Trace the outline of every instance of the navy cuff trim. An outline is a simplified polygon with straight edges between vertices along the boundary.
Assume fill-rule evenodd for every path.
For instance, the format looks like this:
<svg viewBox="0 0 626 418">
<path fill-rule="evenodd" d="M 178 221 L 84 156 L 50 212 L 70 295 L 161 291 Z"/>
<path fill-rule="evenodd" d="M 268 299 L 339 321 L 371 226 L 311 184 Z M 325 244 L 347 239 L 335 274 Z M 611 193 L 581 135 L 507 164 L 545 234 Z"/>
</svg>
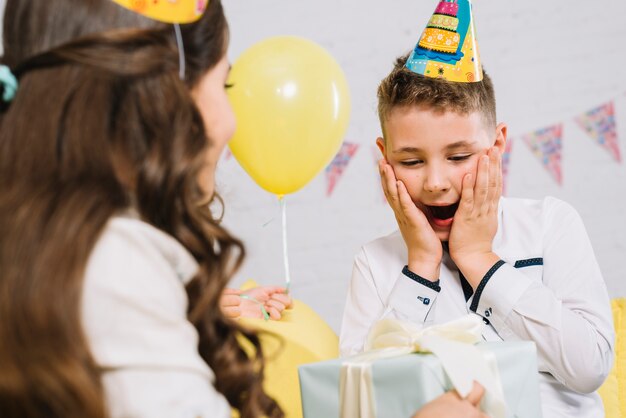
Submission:
<svg viewBox="0 0 626 418">
<path fill-rule="evenodd" d="M 408 266 L 405 265 L 402 271 L 403 274 L 409 278 L 425 286 L 438 292 L 440 292 L 441 288 L 439 285 L 440 281 L 438 280 L 433 282 L 422 277 L 409 270 Z"/>
<path fill-rule="evenodd" d="M 482 292 L 490 279 L 501 266 L 506 263 L 502 260 L 497 261 L 485 275 L 479 284 L 474 293 L 474 297 L 470 306 L 470 310 L 474 312 L 477 310 Z"/>
<path fill-rule="evenodd" d="M 522 268 L 532 266 L 543 265 L 543 258 L 530 258 L 532 259 L 518 260 L 516 261 L 514 265 L 515 268 Z"/>
</svg>

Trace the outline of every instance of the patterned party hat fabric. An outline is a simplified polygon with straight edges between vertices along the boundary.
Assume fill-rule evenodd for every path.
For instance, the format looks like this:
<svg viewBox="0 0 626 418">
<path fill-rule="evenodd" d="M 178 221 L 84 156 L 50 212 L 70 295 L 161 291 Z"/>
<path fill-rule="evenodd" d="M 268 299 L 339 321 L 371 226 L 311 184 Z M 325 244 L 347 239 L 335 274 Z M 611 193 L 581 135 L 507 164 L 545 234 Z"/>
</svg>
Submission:
<svg viewBox="0 0 626 418">
<path fill-rule="evenodd" d="M 358 150 L 358 144 L 346 142 L 344 142 L 341 147 L 338 153 L 327 167 L 326 169 L 327 187 L 327 196 L 331 195 L 335 187 L 352 158 Z"/>
<path fill-rule="evenodd" d="M 206 9 L 209 0 L 112 0 L 116 3 L 126 8 L 149 18 L 166 23 L 179 23 L 181 24 L 194 22 L 201 17 Z"/>
<path fill-rule="evenodd" d="M 560 186 L 562 183 L 562 171 L 561 166 L 562 144 L 562 124 L 558 124 L 523 136 L 523 139 L 544 166 L 552 175 Z"/>
<path fill-rule="evenodd" d="M 579 126 L 597 143 L 608 151 L 616 161 L 621 162 L 621 157 L 615 120 L 614 105 L 612 101 L 601 106 L 595 108 L 581 115 L 575 119 Z"/>
<path fill-rule="evenodd" d="M 445 79 L 452 82 L 477 82 L 482 80 L 483 74 L 476 39 L 472 10 L 471 0 L 441 0 L 438 5 L 419 41 L 406 63 L 406 67 L 416 73 L 429 77 Z"/>
</svg>

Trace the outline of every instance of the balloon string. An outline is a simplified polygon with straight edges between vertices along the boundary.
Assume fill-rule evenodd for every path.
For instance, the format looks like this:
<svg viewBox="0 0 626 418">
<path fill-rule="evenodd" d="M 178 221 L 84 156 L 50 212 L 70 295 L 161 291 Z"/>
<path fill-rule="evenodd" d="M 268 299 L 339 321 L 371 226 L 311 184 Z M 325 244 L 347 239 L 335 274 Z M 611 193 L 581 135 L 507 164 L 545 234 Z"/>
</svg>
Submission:
<svg viewBox="0 0 626 418">
<path fill-rule="evenodd" d="M 289 261 L 288 252 L 287 229 L 286 199 L 282 196 L 279 196 L 282 218 L 282 231 L 283 253 L 284 266 L 285 274 L 286 288 L 286 292 L 289 293 L 291 280 L 290 276 Z"/>
<path fill-rule="evenodd" d="M 263 316 L 264 320 L 267 321 L 270 319 L 270 316 L 265 308 L 263 303 L 252 297 L 248 295 L 244 294 L 243 293 L 240 297 L 243 299 L 249 300 L 255 303 L 259 306 Z"/>
</svg>

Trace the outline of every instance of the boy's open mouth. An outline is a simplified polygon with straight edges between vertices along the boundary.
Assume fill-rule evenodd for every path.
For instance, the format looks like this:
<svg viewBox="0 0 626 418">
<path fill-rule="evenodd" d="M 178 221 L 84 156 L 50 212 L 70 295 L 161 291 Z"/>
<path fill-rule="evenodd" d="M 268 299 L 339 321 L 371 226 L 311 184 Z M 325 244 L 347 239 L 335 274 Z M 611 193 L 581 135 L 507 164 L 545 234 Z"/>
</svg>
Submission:
<svg viewBox="0 0 626 418">
<path fill-rule="evenodd" d="M 436 225 L 441 226 L 449 226 L 452 222 L 454 216 L 458 208 L 459 204 L 458 202 L 452 205 L 440 206 L 434 206 L 426 205 L 433 221 Z"/>
</svg>

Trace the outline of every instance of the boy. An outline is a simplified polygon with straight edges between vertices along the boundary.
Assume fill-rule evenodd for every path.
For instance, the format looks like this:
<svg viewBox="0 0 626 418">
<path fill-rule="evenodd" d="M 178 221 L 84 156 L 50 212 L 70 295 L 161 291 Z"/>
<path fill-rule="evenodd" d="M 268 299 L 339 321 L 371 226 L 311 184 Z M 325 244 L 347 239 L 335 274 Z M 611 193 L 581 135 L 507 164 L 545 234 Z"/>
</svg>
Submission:
<svg viewBox="0 0 626 418">
<path fill-rule="evenodd" d="M 397 220 L 399 231 L 366 244 L 356 257 L 339 340 L 343 356 L 362 351 L 367 333 L 375 321 L 387 317 L 409 320 L 427 326 L 446 322 L 470 313 L 481 316 L 486 324 L 483 336 L 486 341 L 531 340 L 537 344 L 543 417 L 604 417 L 602 402 L 596 391 L 608 374 L 612 365 L 614 333 L 609 299 L 603 279 L 581 219 L 572 207 L 554 198 L 539 201 L 502 198 L 501 155 L 505 148 L 508 127 L 504 124 L 496 124 L 495 97 L 491 80 L 485 73 L 481 81 L 460 83 L 418 74 L 406 67 L 413 56 L 399 58 L 394 68 L 378 88 L 378 107 L 383 136 L 376 140 L 383 156 L 379 166 L 384 192 Z"/>
</svg>

